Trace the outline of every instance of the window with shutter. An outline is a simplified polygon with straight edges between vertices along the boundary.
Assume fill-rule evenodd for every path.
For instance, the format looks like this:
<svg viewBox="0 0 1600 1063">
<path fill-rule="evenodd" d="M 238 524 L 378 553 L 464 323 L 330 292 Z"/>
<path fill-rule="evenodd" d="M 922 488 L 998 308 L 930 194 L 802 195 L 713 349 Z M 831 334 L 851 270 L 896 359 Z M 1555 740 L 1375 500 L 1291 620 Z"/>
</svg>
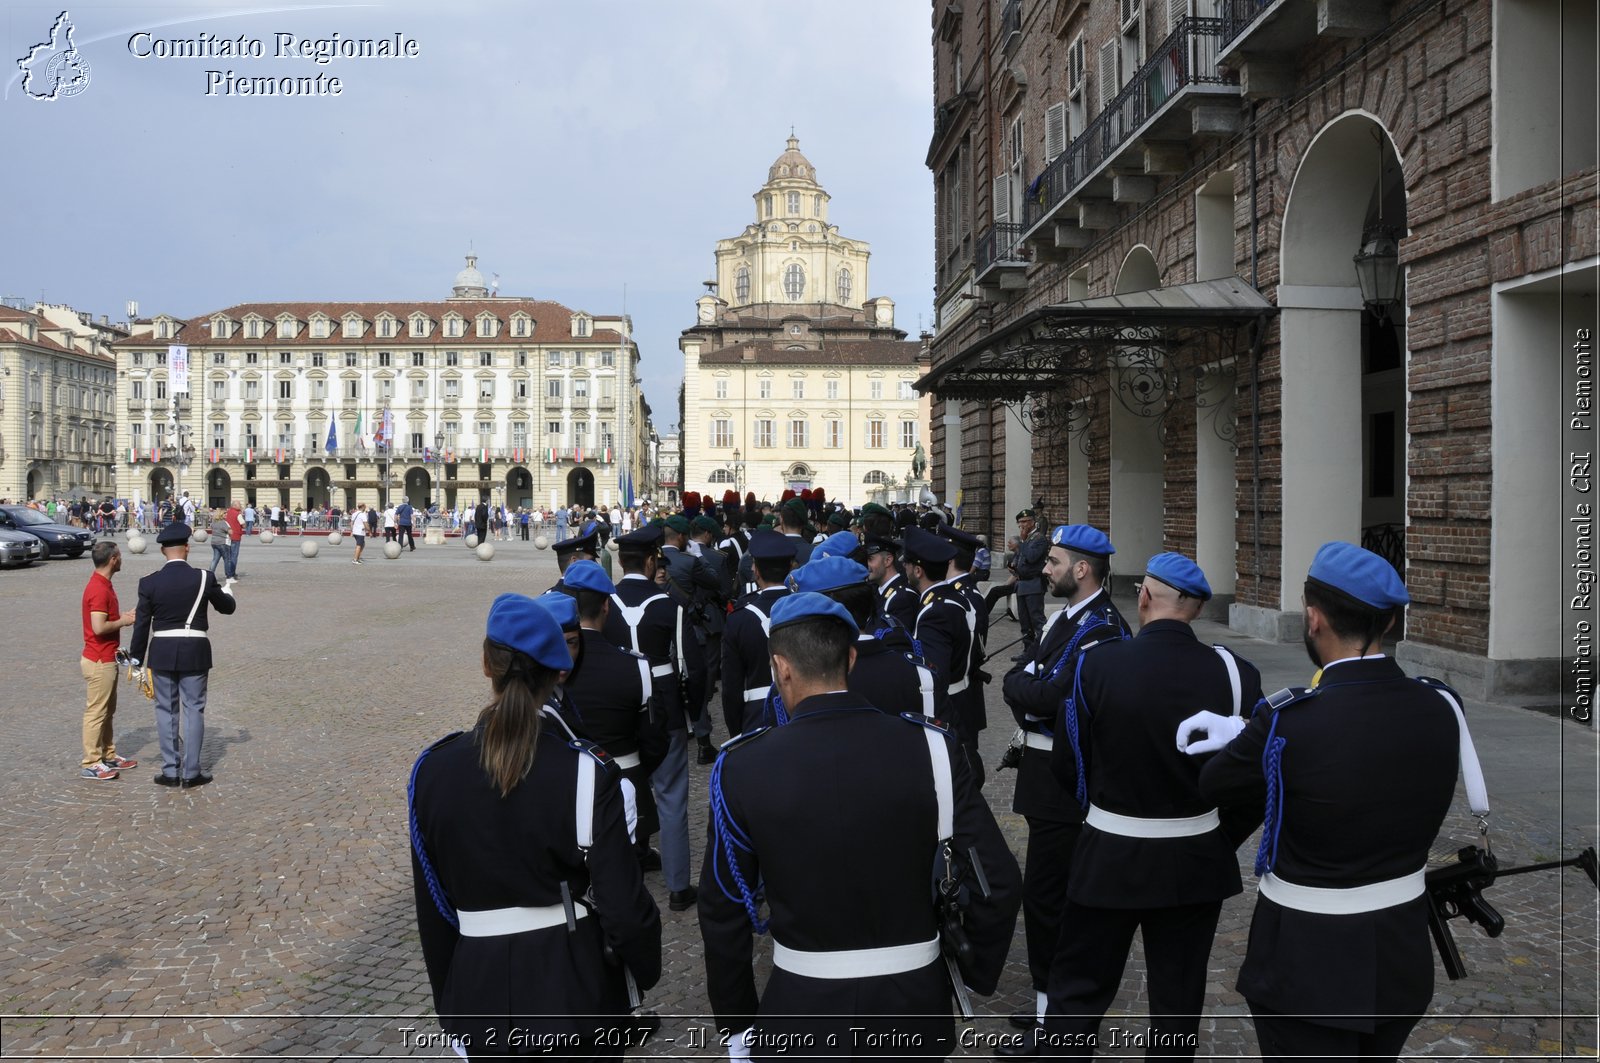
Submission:
<svg viewBox="0 0 1600 1063">
<path fill-rule="evenodd" d="M 1048 163 L 1064 151 L 1067 139 L 1067 110 L 1064 101 L 1050 106 L 1046 112 L 1045 162 Z"/>
<path fill-rule="evenodd" d="M 1099 85 L 1099 109 L 1103 111 L 1107 108 L 1120 87 L 1117 71 L 1117 63 L 1119 54 L 1118 43 L 1114 38 L 1103 43 L 1101 47 L 1097 74 Z"/>
<path fill-rule="evenodd" d="M 1081 34 L 1069 45 L 1068 56 L 1069 98 L 1080 98 L 1085 72 L 1085 46 Z"/>
<path fill-rule="evenodd" d="M 1188 0 L 1168 0 L 1168 25 L 1169 33 L 1177 30 L 1182 22 L 1189 14 Z"/>
<path fill-rule="evenodd" d="M 1008 175 L 1003 174 L 994 178 L 992 197 L 995 222 L 1005 222 L 1010 220 L 1009 187 Z"/>
<path fill-rule="evenodd" d="M 1121 18 L 1122 32 L 1127 33 L 1133 31 L 1141 12 L 1141 0 L 1121 0 Z"/>
</svg>

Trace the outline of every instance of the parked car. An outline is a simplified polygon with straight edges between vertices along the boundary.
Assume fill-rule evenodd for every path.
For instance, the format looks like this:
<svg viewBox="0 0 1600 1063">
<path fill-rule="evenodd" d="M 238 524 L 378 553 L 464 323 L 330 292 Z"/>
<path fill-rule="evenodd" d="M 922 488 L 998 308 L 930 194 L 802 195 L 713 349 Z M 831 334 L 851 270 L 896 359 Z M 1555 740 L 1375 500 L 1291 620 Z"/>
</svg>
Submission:
<svg viewBox="0 0 1600 1063">
<path fill-rule="evenodd" d="M 18 567 L 25 566 L 44 557 L 44 549 L 38 537 L 22 532 L 0 527 L 0 567 Z"/>
<path fill-rule="evenodd" d="M 80 558 L 93 544 L 94 536 L 87 530 L 53 522 L 47 515 L 20 505 L 0 506 L 0 527 L 29 534 L 38 540 L 49 557 Z"/>
</svg>

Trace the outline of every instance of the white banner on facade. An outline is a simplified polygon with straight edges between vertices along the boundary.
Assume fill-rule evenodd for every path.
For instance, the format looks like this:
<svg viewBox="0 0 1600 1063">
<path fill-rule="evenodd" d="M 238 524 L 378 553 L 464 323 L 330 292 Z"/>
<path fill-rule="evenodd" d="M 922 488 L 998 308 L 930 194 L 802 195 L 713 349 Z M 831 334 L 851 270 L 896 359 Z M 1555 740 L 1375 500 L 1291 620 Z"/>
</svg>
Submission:
<svg viewBox="0 0 1600 1063">
<path fill-rule="evenodd" d="M 188 348 L 183 345 L 169 345 L 168 351 L 169 387 L 172 394 L 187 394 L 189 390 L 189 367 Z"/>
</svg>

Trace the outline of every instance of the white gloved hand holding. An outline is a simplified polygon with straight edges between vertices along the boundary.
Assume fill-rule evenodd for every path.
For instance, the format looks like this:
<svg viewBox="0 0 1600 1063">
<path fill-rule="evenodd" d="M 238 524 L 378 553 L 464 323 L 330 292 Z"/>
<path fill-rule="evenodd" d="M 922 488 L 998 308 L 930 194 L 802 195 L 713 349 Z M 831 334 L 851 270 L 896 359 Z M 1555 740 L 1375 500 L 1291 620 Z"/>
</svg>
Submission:
<svg viewBox="0 0 1600 1063">
<path fill-rule="evenodd" d="M 1178 750 L 1189 755 L 1196 755 L 1218 751 L 1225 747 L 1244 730 L 1247 721 L 1238 716 L 1225 716 L 1208 711 L 1202 711 L 1182 721 L 1177 730 L 1176 741 Z M 1202 739 L 1194 739 L 1194 734 L 1203 732 L 1206 737 Z"/>
<path fill-rule="evenodd" d="M 732 1035 L 729 1042 L 729 1061 L 747 1060 L 751 1059 L 750 1045 L 746 1037 L 753 1031 L 753 1027 Z"/>
<path fill-rule="evenodd" d="M 235 581 L 231 577 L 223 581 L 220 588 L 221 592 L 232 597 L 233 595 L 233 585 Z"/>
</svg>

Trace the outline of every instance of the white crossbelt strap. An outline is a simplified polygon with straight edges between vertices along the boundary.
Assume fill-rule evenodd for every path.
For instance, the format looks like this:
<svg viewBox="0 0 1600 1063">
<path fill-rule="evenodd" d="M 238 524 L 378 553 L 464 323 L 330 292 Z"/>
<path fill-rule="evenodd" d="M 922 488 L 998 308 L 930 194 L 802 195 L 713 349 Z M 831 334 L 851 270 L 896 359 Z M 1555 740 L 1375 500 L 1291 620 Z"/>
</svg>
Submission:
<svg viewBox="0 0 1600 1063">
<path fill-rule="evenodd" d="M 504 936 L 557 926 L 565 925 L 567 914 L 563 904 L 539 907 L 518 907 L 478 911 L 457 911 L 461 936 L 478 938 Z M 581 905 L 575 905 L 573 913 L 576 918 L 585 918 L 589 912 Z"/>
<path fill-rule="evenodd" d="M 1223 661 L 1228 673 L 1232 695 L 1233 716 L 1237 717 L 1242 716 L 1243 707 L 1242 702 L 1242 685 L 1236 661 L 1231 653 L 1219 644 L 1214 644 L 1213 649 Z"/>
<path fill-rule="evenodd" d="M 1477 816 L 1486 816 L 1490 811 L 1483 774 L 1462 708 L 1456 699 L 1446 690 L 1434 687 L 1454 711 L 1458 723 L 1460 768 L 1467 793 L 1469 809 Z"/>
<path fill-rule="evenodd" d="M 939 937 L 935 936 L 931 941 L 869 949 L 822 952 L 808 952 L 789 948 L 774 940 L 773 951 L 773 965 L 794 974 L 819 979 L 847 979 L 893 975 L 920 969 L 937 960 L 940 953 Z"/>
<path fill-rule="evenodd" d="M 1259 894 L 1284 907 L 1313 914 L 1344 915 L 1376 911 L 1402 904 L 1421 896 L 1425 888 L 1425 867 L 1409 875 L 1358 887 L 1342 888 L 1309 887 L 1287 882 L 1270 872 L 1259 879 Z"/>
<path fill-rule="evenodd" d="M 209 570 L 199 569 L 201 577 L 198 594 L 185 621 L 185 629 L 190 629 L 206 594 L 206 583 L 209 576 Z"/>
<path fill-rule="evenodd" d="M 970 684 L 970 680 L 967 676 L 963 676 L 962 678 L 950 684 L 948 688 L 948 694 L 953 696 L 961 693 L 967 689 Z"/>
<path fill-rule="evenodd" d="M 1218 810 L 1213 809 L 1199 816 L 1165 819 L 1131 817 L 1109 812 L 1091 803 L 1084 822 L 1104 832 L 1133 838 L 1156 839 L 1186 837 L 1205 834 L 1221 825 Z"/>
<path fill-rule="evenodd" d="M 1026 747 L 1048 751 L 1053 750 L 1053 737 L 1030 731 L 1024 731 L 1024 743 Z"/>
<path fill-rule="evenodd" d="M 636 752 L 626 754 L 614 755 L 612 759 L 621 769 L 628 770 L 639 767 L 642 763 L 640 754 Z"/>
<path fill-rule="evenodd" d="M 596 762 L 588 753 L 580 753 L 579 758 L 575 802 L 575 815 L 577 844 L 580 850 L 586 850 L 592 846 L 594 834 L 593 824 L 594 799 L 596 780 Z"/>
<path fill-rule="evenodd" d="M 953 836 L 953 781 L 948 742 L 943 732 L 930 728 L 924 728 L 924 735 L 929 749 L 937 807 L 938 840 L 941 844 Z"/>
<path fill-rule="evenodd" d="M 745 609 L 757 615 L 763 631 L 764 635 L 770 638 L 770 616 L 755 607 L 753 603 L 744 606 Z"/>
<path fill-rule="evenodd" d="M 675 666 L 670 663 L 666 664 L 658 665 L 650 667 L 650 673 L 652 677 L 659 678 L 672 675 L 675 671 Z"/>
<path fill-rule="evenodd" d="M 935 686 L 933 674 L 929 668 L 921 665 L 915 665 L 918 674 L 919 688 L 923 709 L 923 715 L 931 719 L 935 717 Z"/>
<path fill-rule="evenodd" d="M 208 631 L 183 628 L 185 629 L 171 629 L 163 631 L 155 631 L 151 633 L 151 638 L 191 638 L 208 639 Z"/>
<path fill-rule="evenodd" d="M 648 710 L 653 691 L 653 672 L 648 659 L 641 656 L 636 658 L 640 676 L 642 692 L 642 703 L 640 708 L 641 712 Z"/>
<path fill-rule="evenodd" d="M 636 653 L 641 652 L 639 642 L 638 629 L 647 608 L 656 600 L 667 598 L 667 595 L 659 593 L 652 596 L 635 606 L 628 606 L 617 593 L 613 593 L 609 597 L 620 614 L 629 631 L 632 650 Z"/>
<path fill-rule="evenodd" d="M 743 701 L 748 704 L 754 702 L 764 702 L 770 689 L 770 684 L 767 686 L 748 688 L 744 689 L 742 693 Z"/>
</svg>

